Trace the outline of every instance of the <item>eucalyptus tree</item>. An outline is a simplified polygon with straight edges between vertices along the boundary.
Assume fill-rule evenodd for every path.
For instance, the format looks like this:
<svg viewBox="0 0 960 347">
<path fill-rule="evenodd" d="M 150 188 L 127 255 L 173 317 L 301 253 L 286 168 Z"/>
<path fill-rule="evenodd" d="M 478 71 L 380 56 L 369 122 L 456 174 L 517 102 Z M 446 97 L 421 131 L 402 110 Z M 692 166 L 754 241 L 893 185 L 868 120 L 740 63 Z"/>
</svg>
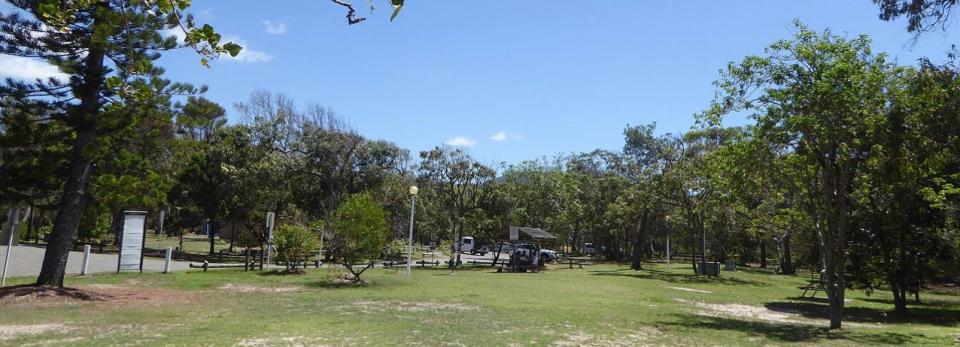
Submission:
<svg viewBox="0 0 960 347">
<path fill-rule="evenodd" d="M 579 202 L 580 217 L 576 226 L 585 234 L 582 241 L 593 243 L 595 247 L 604 249 L 606 258 L 612 260 L 624 260 L 628 249 L 631 244 L 629 236 L 632 227 L 625 229 L 618 223 L 621 219 L 610 208 L 623 190 L 631 182 L 625 175 L 625 166 L 622 154 L 603 150 L 596 150 L 591 152 L 576 154 L 569 157 L 565 164 L 567 173 L 571 176 L 578 189 L 576 198 Z"/>
<path fill-rule="evenodd" d="M 959 2 L 956 0 L 873 0 L 880 8 L 879 18 L 885 21 L 898 19 L 905 16 L 907 20 L 907 31 L 918 35 L 933 30 L 941 30 L 945 31 L 951 23 L 950 18 L 953 8 Z"/>
<path fill-rule="evenodd" d="M 508 217 L 506 222 L 501 222 L 499 232 L 504 233 L 508 225 L 534 226 L 546 229 L 562 240 L 573 242 L 579 227 L 581 205 L 577 197 L 579 193 L 577 183 L 569 174 L 563 171 L 562 160 L 552 164 L 542 160 L 535 160 L 505 167 L 498 181 L 496 190 L 502 201 L 506 206 L 498 205 Z M 496 214 L 492 214 L 489 218 L 496 218 Z"/>
<path fill-rule="evenodd" d="M 863 135 L 871 130 L 869 126 L 882 120 L 888 101 L 884 93 L 892 66 L 883 55 L 874 54 L 870 48 L 870 40 L 863 36 L 848 40 L 828 32 L 816 33 L 797 23 L 797 35 L 791 40 L 780 41 L 770 46 L 764 55 L 747 57 L 741 63 L 731 63 L 722 73 L 717 85 L 719 94 L 707 115 L 717 117 L 734 112 L 750 113 L 757 121 L 755 136 L 776 146 L 796 153 L 809 174 L 803 178 L 810 195 L 807 209 L 819 237 L 830 311 L 830 328 L 840 328 L 843 314 L 848 238 L 854 226 L 851 221 L 854 205 L 852 196 L 855 180 L 864 163 Z"/>
<path fill-rule="evenodd" d="M 436 191 L 436 198 L 440 200 L 449 219 L 451 235 L 449 267 L 454 269 L 460 262 L 460 254 L 456 246 L 457 241 L 465 234 L 466 222 L 470 214 L 475 213 L 492 194 L 496 172 L 491 168 L 476 161 L 462 148 L 453 148 L 444 146 L 420 152 L 420 163 L 417 169 L 419 185 Z"/>
<path fill-rule="evenodd" d="M 869 291 L 886 287 L 892 292 L 896 311 L 901 313 L 907 310 L 907 297 L 911 293 L 918 302 L 921 286 L 936 278 L 935 261 L 949 255 L 957 237 L 944 232 L 945 221 L 937 204 L 939 194 L 926 195 L 944 188 L 939 182 L 955 181 L 957 176 L 956 159 L 947 159 L 941 146 L 955 147 L 948 141 L 940 143 L 940 134 L 957 132 L 957 113 L 952 98 L 956 96 L 957 79 L 951 71 L 945 75 L 941 73 L 952 68 L 924 65 L 920 71 L 910 68 L 897 68 L 885 87 L 891 100 L 890 109 L 884 118 L 873 126 L 877 129 L 867 134 L 865 140 L 871 147 L 866 158 L 865 171 L 855 182 L 854 196 L 859 207 L 854 216 L 859 225 L 851 244 L 851 268 L 853 282 Z M 942 129 L 929 128 L 933 124 L 946 128 Z"/>
<path fill-rule="evenodd" d="M 630 179 L 631 184 L 617 200 L 620 212 L 624 214 L 625 218 L 631 221 L 628 225 L 635 225 L 630 229 L 635 229 L 631 258 L 631 268 L 635 270 L 641 269 L 642 261 L 646 254 L 652 237 L 652 230 L 658 219 L 665 218 L 666 212 L 664 197 L 668 195 L 666 191 L 669 187 L 664 177 L 672 135 L 668 134 L 658 137 L 653 134 L 656 124 L 647 125 L 629 126 L 624 130 L 625 142 L 624 151 L 626 176 Z"/>
</svg>

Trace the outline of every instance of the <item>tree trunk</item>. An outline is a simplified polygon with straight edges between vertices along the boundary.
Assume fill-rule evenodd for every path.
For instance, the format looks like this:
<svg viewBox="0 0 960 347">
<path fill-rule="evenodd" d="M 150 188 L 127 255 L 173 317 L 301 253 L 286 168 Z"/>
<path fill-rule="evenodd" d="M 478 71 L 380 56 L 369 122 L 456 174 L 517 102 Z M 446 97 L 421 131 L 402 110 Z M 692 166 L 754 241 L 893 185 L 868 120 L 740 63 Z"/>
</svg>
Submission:
<svg viewBox="0 0 960 347">
<path fill-rule="evenodd" d="M 647 220 L 649 212 L 648 210 L 644 210 L 640 221 L 638 225 L 637 235 L 636 236 L 633 244 L 631 270 L 642 270 L 642 264 L 644 248 L 646 246 Z"/>
<path fill-rule="evenodd" d="M 761 235 L 759 242 L 760 240 L 760 268 L 767 268 L 767 257 L 766 242 L 765 238 Z"/>
<path fill-rule="evenodd" d="M 45 252 L 41 270 L 36 281 L 37 285 L 62 287 L 67 261 L 87 200 L 87 190 L 93 168 L 93 163 L 90 146 L 94 143 L 97 135 L 96 123 L 100 109 L 100 97 L 105 74 L 104 65 L 105 48 L 104 43 L 91 39 L 91 45 L 86 56 L 83 87 L 76 92 L 80 102 L 76 122 L 76 136 L 71 153 L 71 157 L 61 199 L 47 246 Z M 105 11 L 95 11 L 93 24 L 94 30 L 104 25 L 102 16 L 109 10 L 109 3 L 99 1 L 98 6 L 103 7 Z"/>
<path fill-rule="evenodd" d="M 462 217 L 459 221 L 459 226 L 457 234 L 457 241 L 461 240 L 464 235 L 464 231 L 465 223 Z M 454 263 L 453 267 L 458 267 L 461 262 L 461 253 L 462 245 L 459 245 L 457 248 L 455 263 Z"/>
<path fill-rule="evenodd" d="M 891 280 L 891 290 L 893 294 L 895 307 L 895 312 L 898 314 L 903 314 L 907 312 L 906 301 L 907 303 L 907 294 L 904 285 L 895 280 Z"/>
<path fill-rule="evenodd" d="M 791 248 L 790 239 L 791 241 L 791 230 L 788 229 L 784 235 L 783 240 L 783 255 L 782 259 L 781 270 L 783 274 L 795 274 L 796 272 L 794 268 L 792 263 Z"/>
<path fill-rule="evenodd" d="M 237 228 L 237 224 L 238 223 L 234 222 L 231 227 L 231 234 L 229 248 L 229 253 L 233 253 L 235 241 L 236 240 Z"/>
<path fill-rule="evenodd" d="M 208 229 L 206 230 L 209 234 L 209 254 L 210 256 L 214 255 L 215 251 L 215 222 L 211 220 L 206 223 L 208 224 L 204 226 Z"/>
<path fill-rule="evenodd" d="M 66 264 L 86 203 L 86 191 L 92 171 L 92 161 L 84 149 L 95 140 L 95 130 L 91 128 L 78 131 L 75 143 L 68 175 L 63 194 L 45 252 L 41 270 L 36 283 L 38 285 L 44 285 L 62 287 Z"/>
<path fill-rule="evenodd" d="M 26 218 L 27 228 L 26 239 L 29 240 L 29 238 L 33 236 L 33 225 L 34 209 L 35 209 L 31 204 L 28 208 L 27 219 Z"/>
<path fill-rule="evenodd" d="M 705 223 L 702 215 L 699 215 L 700 226 L 701 230 L 701 262 L 702 270 L 706 275 L 706 238 Z"/>
</svg>

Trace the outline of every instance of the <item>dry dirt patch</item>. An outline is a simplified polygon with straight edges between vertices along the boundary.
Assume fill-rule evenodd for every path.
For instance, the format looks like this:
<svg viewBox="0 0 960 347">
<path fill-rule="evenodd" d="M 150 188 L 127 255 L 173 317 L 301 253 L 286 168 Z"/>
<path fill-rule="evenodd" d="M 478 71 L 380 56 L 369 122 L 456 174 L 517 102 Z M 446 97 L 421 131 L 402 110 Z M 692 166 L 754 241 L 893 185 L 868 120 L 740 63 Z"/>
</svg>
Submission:
<svg viewBox="0 0 960 347">
<path fill-rule="evenodd" d="M 250 285 L 240 285 L 229 283 L 217 288 L 221 290 L 244 293 L 292 293 L 301 291 L 302 287 L 295 286 L 277 287 L 262 287 Z"/>
<path fill-rule="evenodd" d="M 408 312 L 450 312 L 452 311 L 461 312 L 480 311 L 480 306 L 458 303 L 448 303 L 431 301 L 423 302 L 385 301 L 358 301 L 349 305 L 339 306 L 342 308 L 356 309 L 364 313 L 375 313 L 391 311 Z"/>
<path fill-rule="evenodd" d="M 49 332 L 61 332 L 69 330 L 70 328 L 63 324 L 57 323 L 48 323 L 46 324 L 14 325 L 0 325 L 0 341 L 10 340 L 21 335 L 37 335 Z"/>
<path fill-rule="evenodd" d="M 695 314 L 703 316 L 733 318 L 747 320 L 757 320 L 776 323 L 787 324 L 798 324 L 824 326 L 828 324 L 828 321 L 824 319 L 815 319 L 804 317 L 800 312 L 773 310 L 765 307 L 742 304 L 731 303 L 723 304 L 717 304 L 701 302 L 693 302 L 682 299 L 674 299 L 674 301 L 691 304 L 697 308 Z M 879 327 L 879 325 L 848 322 L 845 322 L 846 325 L 860 327 Z"/>
<path fill-rule="evenodd" d="M 587 333 L 581 330 L 571 333 L 565 334 L 561 340 L 554 341 L 551 345 L 560 347 L 571 346 L 647 346 L 651 345 L 651 339 L 661 335 L 660 331 L 650 328 L 644 328 L 611 336 L 600 336 Z"/>
<path fill-rule="evenodd" d="M 366 337 L 335 338 L 331 339 L 316 337 L 294 336 L 281 336 L 279 337 L 261 337 L 245 338 L 236 343 L 235 346 L 242 347 L 277 346 L 330 346 L 334 345 L 339 346 L 357 345 L 362 344 Z"/>
<path fill-rule="evenodd" d="M 190 302 L 195 296 L 188 292 L 162 288 L 133 286 L 109 284 L 92 284 L 90 285 L 81 285 L 74 288 L 64 288 L 30 285 L 10 287 L 0 289 L 0 306 L 7 305 L 42 305 L 80 303 L 90 303 L 113 307 L 119 305 L 158 306 Z"/>
</svg>

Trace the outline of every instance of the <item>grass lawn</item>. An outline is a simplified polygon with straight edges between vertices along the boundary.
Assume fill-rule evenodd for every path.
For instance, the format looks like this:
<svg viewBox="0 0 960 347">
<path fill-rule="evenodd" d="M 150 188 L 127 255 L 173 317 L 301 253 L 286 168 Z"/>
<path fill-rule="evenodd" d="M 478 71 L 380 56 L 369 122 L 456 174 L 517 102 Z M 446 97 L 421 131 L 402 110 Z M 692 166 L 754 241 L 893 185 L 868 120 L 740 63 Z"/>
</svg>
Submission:
<svg viewBox="0 0 960 347">
<path fill-rule="evenodd" d="M 68 278 L 66 285 L 100 294 L 93 300 L 69 300 L 61 298 L 7 298 L 0 302 L 0 345 L 244 345 L 460 345 L 479 346 L 502 345 L 626 346 L 647 345 L 765 345 L 776 344 L 829 345 L 952 345 L 960 343 L 960 296 L 923 294 L 924 304 L 910 306 L 911 316 L 894 317 L 889 294 L 878 292 L 868 298 L 859 291 L 849 291 L 848 319 L 842 332 L 827 331 L 825 303 L 798 299 L 805 276 L 777 276 L 758 270 L 724 272 L 721 277 L 708 279 L 690 276 L 690 265 L 675 265 L 670 270 L 664 265 L 647 265 L 647 270 L 633 271 L 619 265 L 599 265 L 572 271 L 560 266 L 540 274 L 496 273 L 487 268 L 461 270 L 452 275 L 445 269 L 418 269 L 409 280 L 401 269 L 374 269 L 364 275 L 369 284 L 361 286 L 332 284 L 340 269 L 309 270 L 306 275 L 282 275 L 231 270 L 166 274 L 126 274 Z M 30 279 L 15 279 L 22 284 Z"/>
</svg>

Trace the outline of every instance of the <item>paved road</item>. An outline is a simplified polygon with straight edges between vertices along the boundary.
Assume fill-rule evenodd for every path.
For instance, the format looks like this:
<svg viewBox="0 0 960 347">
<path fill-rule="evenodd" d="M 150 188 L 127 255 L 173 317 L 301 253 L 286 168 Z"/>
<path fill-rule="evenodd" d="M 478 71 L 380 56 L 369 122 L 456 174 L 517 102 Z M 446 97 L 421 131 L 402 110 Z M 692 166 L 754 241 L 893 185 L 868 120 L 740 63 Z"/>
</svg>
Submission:
<svg viewBox="0 0 960 347">
<path fill-rule="evenodd" d="M 31 276 L 37 276 L 42 266 L 42 261 L 45 249 L 39 247 L 25 246 L 13 246 L 11 260 L 7 274 L 8 277 Z M 116 272 L 118 258 L 118 254 L 98 254 L 92 253 L 88 269 L 89 273 Z M 66 272 L 70 274 L 79 274 L 83 257 L 83 252 L 70 252 Z M 163 260 L 154 258 L 144 258 L 144 271 L 163 271 Z M 172 271 L 182 271 L 188 268 L 188 262 L 171 261 L 171 267 Z M 6 252 L 6 246 L 0 246 L 0 268 L 2 266 Z"/>
</svg>

